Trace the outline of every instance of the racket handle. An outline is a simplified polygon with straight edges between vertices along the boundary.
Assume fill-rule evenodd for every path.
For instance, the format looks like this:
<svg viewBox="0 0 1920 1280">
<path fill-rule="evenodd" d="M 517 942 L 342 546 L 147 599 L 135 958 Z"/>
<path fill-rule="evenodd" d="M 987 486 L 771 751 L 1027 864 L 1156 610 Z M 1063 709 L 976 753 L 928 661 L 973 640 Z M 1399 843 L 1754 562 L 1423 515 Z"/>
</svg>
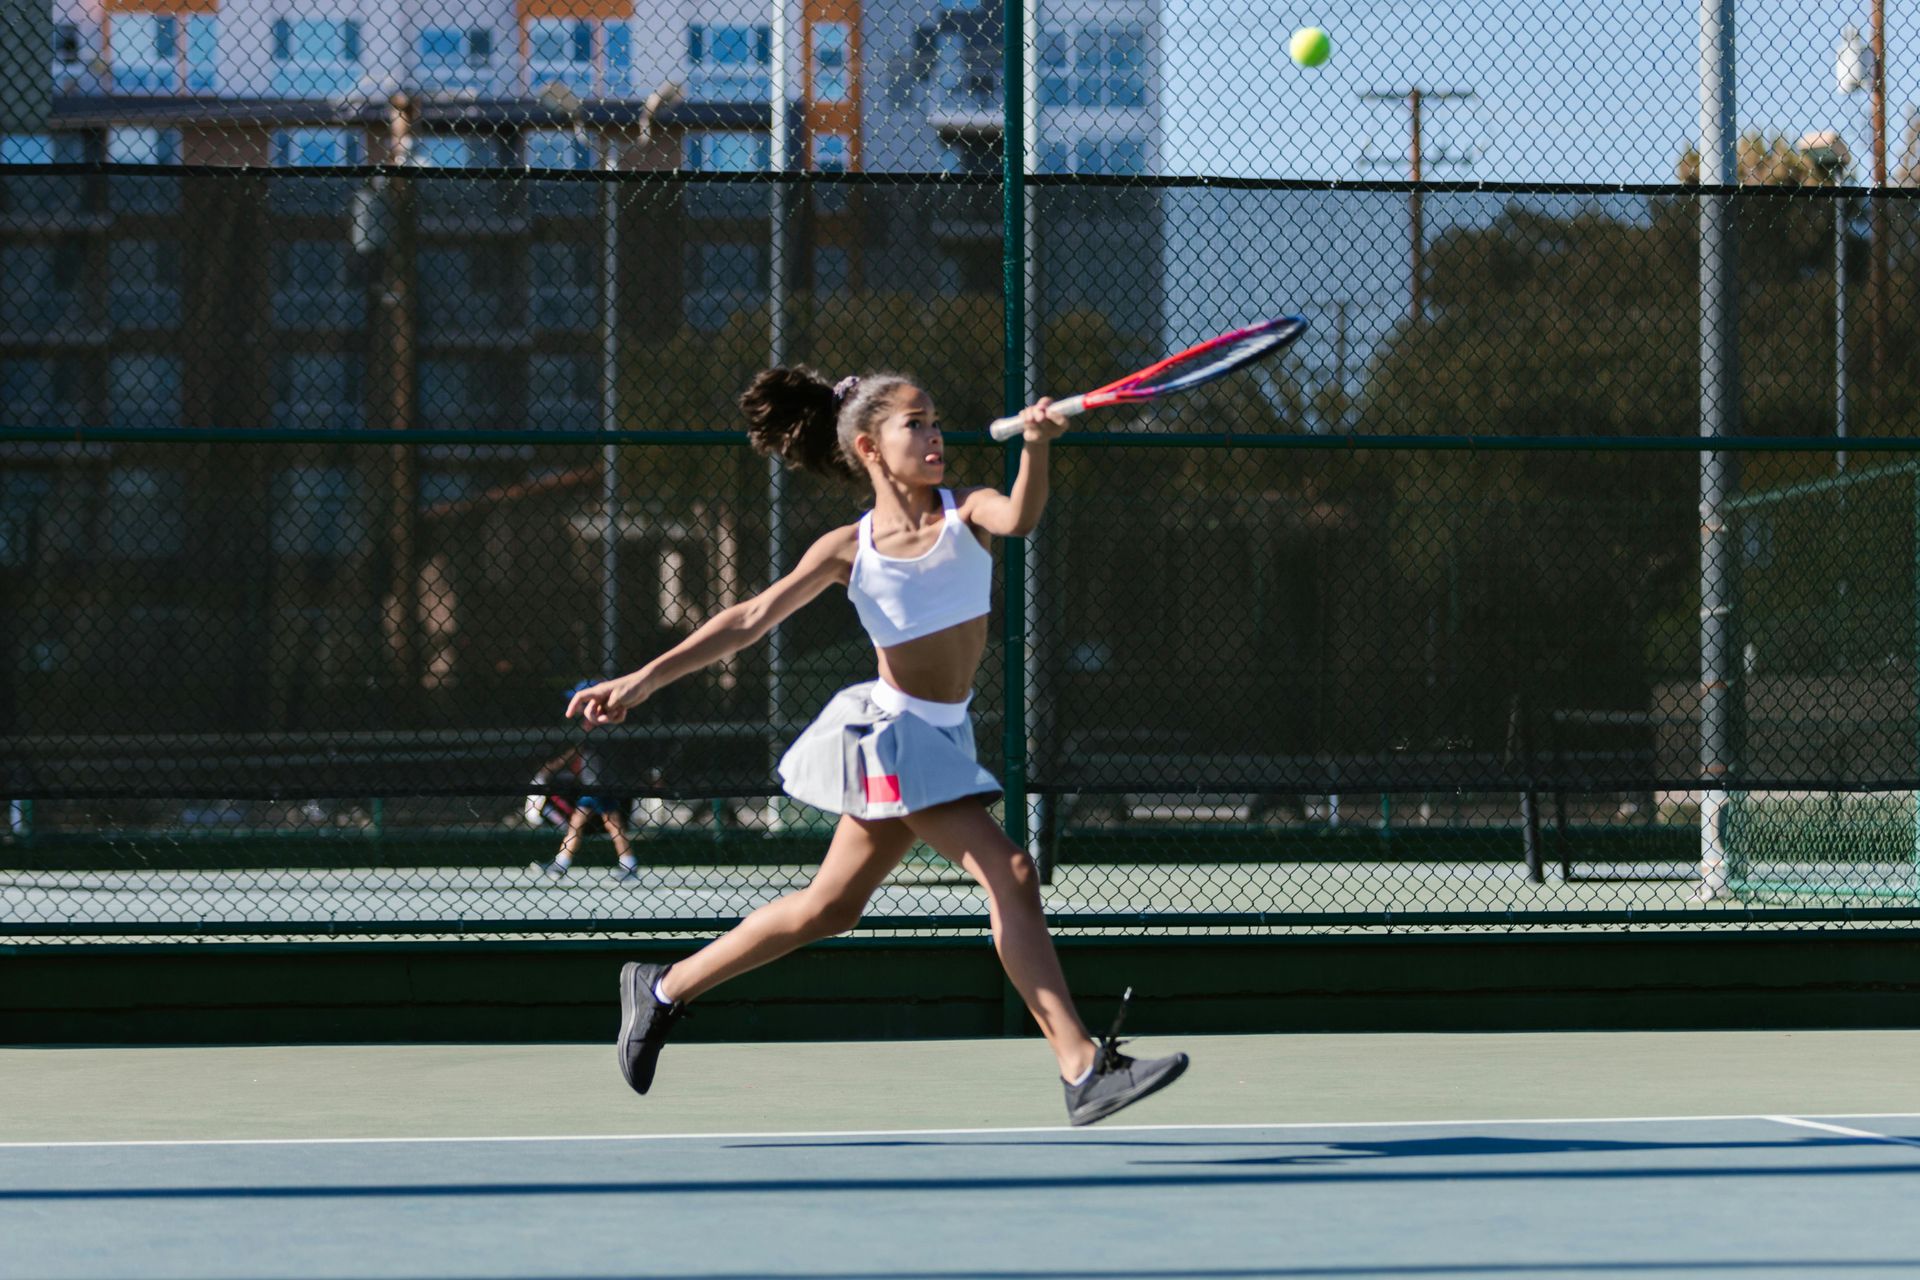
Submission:
<svg viewBox="0 0 1920 1280">
<path fill-rule="evenodd" d="M 990 435 L 995 441 L 1004 442 L 1022 435 L 1024 429 L 1017 415 L 995 420 L 989 427 Z M 1076 395 L 1054 402 L 1050 407 L 1052 413 L 1069 418 L 1080 415 L 1086 408 L 1085 395 Z"/>
</svg>

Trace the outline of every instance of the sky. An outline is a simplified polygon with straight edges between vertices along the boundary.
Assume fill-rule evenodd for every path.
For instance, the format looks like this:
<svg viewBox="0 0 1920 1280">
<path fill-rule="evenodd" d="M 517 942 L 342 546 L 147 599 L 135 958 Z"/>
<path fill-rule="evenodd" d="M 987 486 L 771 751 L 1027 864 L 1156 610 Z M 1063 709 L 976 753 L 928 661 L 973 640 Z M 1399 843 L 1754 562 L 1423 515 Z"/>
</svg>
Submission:
<svg viewBox="0 0 1920 1280">
<path fill-rule="evenodd" d="M 1427 147 L 1472 157 L 1467 163 L 1431 167 L 1427 177 L 1524 181 L 1654 182 L 1671 180 L 1675 159 L 1698 131 L 1697 8 L 1691 3 L 1523 3 L 1512 0 L 1348 0 L 1267 5 L 1236 0 L 1165 0 L 1165 167 L 1168 172 L 1303 178 L 1404 177 L 1407 122 L 1404 105 L 1362 101 L 1366 92 L 1404 93 L 1410 87 L 1471 92 L 1472 101 L 1433 104 L 1427 123 Z M 1736 115 L 1740 128 L 1798 135 L 1810 128 L 1843 128 L 1863 154 L 1867 137 L 1868 95 L 1841 96 L 1835 87 L 1834 54 L 1845 25 L 1867 26 L 1867 0 L 1764 0 L 1735 5 Z M 1920 0 L 1887 0 L 1889 149 L 1920 93 Z M 1291 30 L 1311 23 L 1329 30 L 1333 57 L 1319 69 L 1298 69 L 1286 55 Z"/>
<path fill-rule="evenodd" d="M 1424 119 L 1425 150 L 1461 158 L 1427 166 L 1428 180 L 1665 184 L 1698 130 L 1698 14 L 1693 3 L 1522 3 L 1517 0 L 1331 0 L 1266 6 L 1228 0 L 1165 0 L 1163 173 L 1314 180 L 1406 178 L 1408 111 L 1403 101 L 1368 103 L 1363 93 L 1404 93 L 1409 87 L 1472 93 L 1471 100 L 1432 103 Z M 1316 381 L 1341 363 L 1351 386 L 1378 342 L 1406 317 L 1412 265 L 1406 197 L 1181 190 L 1167 199 L 1166 341 L 1175 347 L 1271 314 L 1304 313 L 1313 326 L 1295 356 Z M 1869 21 L 1867 0 L 1756 0 L 1735 10 L 1735 112 L 1738 129 L 1797 138 L 1810 129 L 1841 129 L 1860 158 L 1854 180 L 1867 179 L 1868 96 L 1839 94 L 1833 65 L 1842 30 Z M 1889 164 L 1895 165 L 1909 110 L 1920 98 L 1920 0 L 1887 0 Z M 1505 197 L 1444 197 L 1425 201 L 1427 244 L 1453 223 L 1487 221 L 1507 203 Z M 1298 69 L 1285 53 L 1289 34 L 1301 25 L 1323 25 L 1331 36 L 1333 55 L 1321 69 Z"/>
</svg>

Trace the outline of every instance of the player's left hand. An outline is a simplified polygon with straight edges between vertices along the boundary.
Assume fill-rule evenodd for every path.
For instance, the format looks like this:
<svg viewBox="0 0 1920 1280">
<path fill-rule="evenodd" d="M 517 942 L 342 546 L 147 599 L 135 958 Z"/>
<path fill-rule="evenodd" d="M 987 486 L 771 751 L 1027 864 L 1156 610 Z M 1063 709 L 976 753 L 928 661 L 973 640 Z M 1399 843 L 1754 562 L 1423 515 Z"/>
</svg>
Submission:
<svg viewBox="0 0 1920 1280">
<path fill-rule="evenodd" d="M 1064 432 L 1070 419 L 1051 412 L 1052 397 L 1043 397 L 1019 413 L 1019 419 L 1023 428 L 1023 439 L 1028 442 L 1043 442 L 1055 438 Z"/>
</svg>

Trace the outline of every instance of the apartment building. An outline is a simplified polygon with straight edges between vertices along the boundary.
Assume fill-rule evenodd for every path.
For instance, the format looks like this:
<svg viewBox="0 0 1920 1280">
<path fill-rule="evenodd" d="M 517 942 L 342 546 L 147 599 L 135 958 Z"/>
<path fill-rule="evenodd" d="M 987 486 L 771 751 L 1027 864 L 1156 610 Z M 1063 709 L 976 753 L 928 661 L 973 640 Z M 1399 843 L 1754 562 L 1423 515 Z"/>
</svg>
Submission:
<svg viewBox="0 0 1920 1280">
<path fill-rule="evenodd" d="M 773 168 L 774 15 L 769 8 L 715 0 L 425 0 L 376 7 L 361 0 L 59 0 L 52 17 L 50 128 L 0 136 L 0 399 L 9 423 L 63 427 L 596 428 L 604 423 L 603 283 L 618 278 L 618 344 L 643 348 L 669 330 L 710 334 L 765 314 L 771 260 L 764 184 L 632 188 L 613 214 L 611 260 L 599 183 L 528 180 L 511 172 L 615 167 L 745 173 Z M 211 611 L 250 609 L 260 549 L 275 558 L 268 654 L 210 653 L 208 667 L 238 677 L 276 667 L 343 674 L 368 662 L 367 594 L 397 483 L 367 451 L 262 449 L 226 459 L 214 493 L 178 450 L 122 443 L 69 452 L 0 445 L 0 574 L 37 632 L 21 639 L 30 669 L 98 675 L 149 688 L 140 664 L 209 643 Z M 888 0 L 786 0 L 787 164 L 816 171 L 998 171 L 1001 92 L 998 5 Z M 995 293 L 1000 286 L 998 194 L 985 187 L 908 200 L 816 192 L 794 219 L 791 288 L 832 295 L 860 289 Z M 1152 171 L 1159 146 L 1155 0 L 1080 0 L 1042 10 L 1042 170 L 1119 176 Z M 1106 308 L 1122 331 L 1157 339 L 1162 302 L 1157 279 L 1120 278 L 1106 263 L 1160 259 L 1158 198 L 1118 191 L 1099 201 L 1042 197 L 1042 309 Z M 587 452 L 468 446 L 422 449 L 406 483 L 421 519 L 470 518 L 489 494 L 574 510 L 593 500 Z M 393 311 L 378 212 L 362 179 L 300 171 L 399 160 L 414 166 L 404 309 Z M 420 566 L 414 603 L 375 602 L 431 631 L 456 599 L 471 644 L 478 614 L 523 620 L 524 599 L 487 600 L 488 586 L 449 563 Z M 640 547 L 621 567 L 668 598 L 667 578 L 704 564 L 695 599 L 736 589 L 742 566 L 721 566 L 736 529 L 684 533 L 707 547 Z M 122 164 L 244 165 L 260 172 L 245 184 L 137 173 L 21 175 L 10 167 L 103 159 Z M 299 697 L 292 675 L 232 695 L 233 719 L 286 721 Z M 159 717 L 185 724 L 210 704 L 169 675 L 180 698 Z M 441 182 L 425 171 L 479 167 L 502 174 L 491 182 Z M 258 536 L 229 545 L 215 529 L 240 512 Z M 444 688 L 472 678 L 480 658 L 449 659 Z M 87 615 L 104 598 L 129 602 L 118 623 Z M 677 423 L 721 427 L 690 405 Z M 131 615 L 153 644 L 124 644 Z"/>
</svg>

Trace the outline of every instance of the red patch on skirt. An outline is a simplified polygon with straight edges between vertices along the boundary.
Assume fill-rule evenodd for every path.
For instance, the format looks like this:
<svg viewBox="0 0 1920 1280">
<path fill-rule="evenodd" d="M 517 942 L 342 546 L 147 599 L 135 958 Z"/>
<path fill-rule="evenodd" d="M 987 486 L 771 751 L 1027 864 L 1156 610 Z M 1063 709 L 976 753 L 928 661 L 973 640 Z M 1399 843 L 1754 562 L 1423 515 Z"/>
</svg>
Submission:
<svg viewBox="0 0 1920 1280">
<path fill-rule="evenodd" d="M 865 779 L 866 789 L 866 798 L 869 803 L 900 802 L 901 796 L 898 775 L 870 775 Z"/>
</svg>

